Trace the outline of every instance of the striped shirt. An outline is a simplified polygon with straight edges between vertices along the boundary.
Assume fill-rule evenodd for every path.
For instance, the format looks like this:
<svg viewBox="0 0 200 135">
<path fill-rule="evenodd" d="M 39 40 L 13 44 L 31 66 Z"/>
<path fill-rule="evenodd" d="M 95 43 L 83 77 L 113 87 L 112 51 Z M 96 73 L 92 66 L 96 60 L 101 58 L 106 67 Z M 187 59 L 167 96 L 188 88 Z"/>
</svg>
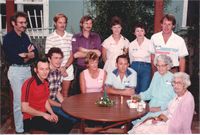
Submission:
<svg viewBox="0 0 200 135">
<path fill-rule="evenodd" d="M 57 47 L 61 49 L 64 55 L 63 61 L 61 65 L 62 66 L 64 66 L 67 62 L 70 56 L 71 50 L 72 52 L 72 37 L 73 35 L 67 32 L 65 32 L 63 36 L 58 35 L 55 30 L 54 32 L 47 37 L 46 42 L 45 49 L 45 53 L 47 54 L 50 48 L 55 47 Z"/>
</svg>

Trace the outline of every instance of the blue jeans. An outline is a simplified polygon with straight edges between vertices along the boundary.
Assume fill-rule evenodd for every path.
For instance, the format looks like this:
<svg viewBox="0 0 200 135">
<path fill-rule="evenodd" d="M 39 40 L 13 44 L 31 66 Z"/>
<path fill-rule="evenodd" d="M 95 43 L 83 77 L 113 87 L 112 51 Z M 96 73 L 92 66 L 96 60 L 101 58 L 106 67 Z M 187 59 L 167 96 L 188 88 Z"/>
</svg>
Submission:
<svg viewBox="0 0 200 135">
<path fill-rule="evenodd" d="M 132 62 L 131 67 L 133 69 L 137 72 L 137 80 L 136 93 L 139 94 L 139 93 L 144 91 L 147 90 L 150 84 L 151 80 L 151 65 L 150 63 L 140 62 Z"/>
<path fill-rule="evenodd" d="M 8 77 L 13 93 L 13 110 L 14 118 L 15 128 L 16 132 L 24 132 L 23 125 L 23 116 L 21 110 L 21 89 L 24 82 L 26 80 L 30 77 L 31 77 L 31 72 L 30 67 L 20 67 L 10 66 L 8 72 Z"/>
<path fill-rule="evenodd" d="M 71 116 L 66 114 L 60 107 L 52 106 L 52 110 L 57 114 L 58 114 L 71 121 L 73 125 L 74 124 L 78 122 L 78 121 L 79 120 Z"/>
</svg>

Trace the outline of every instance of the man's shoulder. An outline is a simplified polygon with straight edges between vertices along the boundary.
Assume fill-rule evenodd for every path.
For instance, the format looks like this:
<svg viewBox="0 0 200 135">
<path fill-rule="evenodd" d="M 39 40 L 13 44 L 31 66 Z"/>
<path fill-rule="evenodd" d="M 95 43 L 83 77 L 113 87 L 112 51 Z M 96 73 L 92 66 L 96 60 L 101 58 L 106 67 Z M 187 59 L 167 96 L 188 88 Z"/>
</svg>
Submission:
<svg viewBox="0 0 200 135">
<path fill-rule="evenodd" d="M 134 69 L 130 68 L 128 68 L 127 71 L 128 74 L 132 76 L 136 76 L 137 74 L 137 73 Z"/>
<path fill-rule="evenodd" d="M 155 33 L 150 37 L 153 38 L 162 36 L 162 31 L 160 32 Z"/>
<path fill-rule="evenodd" d="M 26 85 L 27 86 L 32 84 L 35 80 L 35 78 L 33 77 L 31 77 L 26 80 L 25 81 L 23 85 Z"/>
</svg>

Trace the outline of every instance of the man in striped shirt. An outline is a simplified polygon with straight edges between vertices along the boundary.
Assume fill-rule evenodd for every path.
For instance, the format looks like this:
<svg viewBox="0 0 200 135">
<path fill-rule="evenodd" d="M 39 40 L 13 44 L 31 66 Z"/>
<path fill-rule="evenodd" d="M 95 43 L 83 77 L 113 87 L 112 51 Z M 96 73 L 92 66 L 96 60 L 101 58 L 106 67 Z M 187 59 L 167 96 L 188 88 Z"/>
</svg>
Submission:
<svg viewBox="0 0 200 135">
<path fill-rule="evenodd" d="M 55 31 L 48 36 L 46 40 L 45 53 L 47 54 L 50 48 L 55 47 L 57 47 L 61 49 L 64 54 L 63 62 L 62 63 L 60 69 L 63 76 L 64 77 L 62 83 L 62 93 L 64 97 L 68 96 L 68 92 L 71 82 L 74 78 L 73 68 L 72 61 L 73 63 L 72 48 L 71 42 L 72 40 L 72 34 L 69 33 L 64 30 L 66 30 L 67 22 L 68 18 L 63 14 L 62 13 L 58 13 L 54 18 L 54 23 Z"/>
</svg>

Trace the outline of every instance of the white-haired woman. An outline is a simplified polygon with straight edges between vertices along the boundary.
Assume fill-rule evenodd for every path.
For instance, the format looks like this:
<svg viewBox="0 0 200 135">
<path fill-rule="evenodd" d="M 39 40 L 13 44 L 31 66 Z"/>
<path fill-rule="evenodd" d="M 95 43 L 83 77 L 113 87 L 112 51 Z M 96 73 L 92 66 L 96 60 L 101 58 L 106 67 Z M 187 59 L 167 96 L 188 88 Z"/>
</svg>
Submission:
<svg viewBox="0 0 200 135">
<path fill-rule="evenodd" d="M 165 111 L 157 117 L 152 118 L 134 127 L 132 127 L 134 128 L 128 132 L 130 133 L 163 133 L 178 134 L 182 134 L 186 133 L 187 134 L 191 134 L 191 126 L 194 110 L 194 99 L 192 95 L 187 89 L 190 84 L 191 84 L 189 75 L 183 72 L 178 72 L 176 73 L 175 73 L 172 80 L 172 84 L 176 95 L 173 100 L 170 101 L 167 111 Z"/>
<path fill-rule="evenodd" d="M 168 106 L 169 101 L 173 99 L 175 95 L 175 93 L 171 84 L 172 79 L 173 75 L 169 70 L 171 69 L 172 65 L 172 61 L 170 57 L 166 55 L 159 55 L 159 56 L 155 58 L 154 63 L 157 68 L 157 72 L 155 72 L 149 87 L 146 91 L 142 92 L 139 94 L 141 98 L 141 99 L 146 101 L 150 100 L 149 105 L 149 111 L 146 115 L 139 119 L 133 121 L 132 124 L 135 125 L 143 121 L 149 117 L 152 117 L 160 115 L 161 111 L 163 111 L 167 109 L 167 104 Z"/>
</svg>

